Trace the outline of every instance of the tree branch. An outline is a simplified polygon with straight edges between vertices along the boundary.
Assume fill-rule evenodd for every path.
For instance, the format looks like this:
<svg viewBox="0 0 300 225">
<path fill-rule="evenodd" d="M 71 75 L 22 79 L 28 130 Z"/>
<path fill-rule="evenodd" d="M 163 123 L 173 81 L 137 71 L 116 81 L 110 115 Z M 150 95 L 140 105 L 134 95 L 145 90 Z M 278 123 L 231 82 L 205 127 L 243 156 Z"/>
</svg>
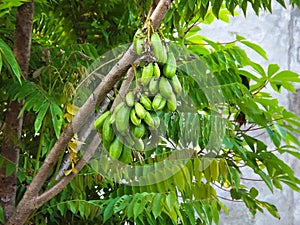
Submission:
<svg viewBox="0 0 300 225">
<path fill-rule="evenodd" d="M 38 193 L 46 180 L 48 173 L 53 167 L 75 133 L 77 133 L 84 124 L 89 114 L 93 112 L 97 104 L 101 103 L 104 99 L 107 93 L 112 89 L 114 85 L 129 68 L 132 63 L 134 62 L 137 57 L 133 49 L 133 45 L 131 45 L 124 55 L 114 67 L 109 72 L 80 109 L 71 122 L 62 133 L 60 137 L 47 156 L 43 164 L 29 186 L 20 202 L 19 203 L 13 216 L 12 215 L 6 225 L 24 224 L 26 220 L 32 211 L 37 208 L 45 202 L 40 201 L 37 205 Z M 161 0 L 150 17 L 154 29 L 158 28 L 165 15 L 172 4 L 172 0 Z M 68 183 L 67 181 L 64 185 Z"/>
</svg>

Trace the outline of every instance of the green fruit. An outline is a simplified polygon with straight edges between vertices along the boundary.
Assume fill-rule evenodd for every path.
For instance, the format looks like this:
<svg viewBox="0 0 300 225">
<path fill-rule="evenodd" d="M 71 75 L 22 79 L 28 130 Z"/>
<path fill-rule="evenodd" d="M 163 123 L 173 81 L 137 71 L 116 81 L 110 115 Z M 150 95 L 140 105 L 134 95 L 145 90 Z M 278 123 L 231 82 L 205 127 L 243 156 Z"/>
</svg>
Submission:
<svg viewBox="0 0 300 225">
<path fill-rule="evenodd" d="M 180 96 L 182 91 L 182 86 L 177 76 L 178 75 L 176 75 L 172 77 L 171 80 L 171 84 L 176 95 L 176 96 Z"/>
<path fill-rule="evenodd" d="M 123 145 L 119 138 L 120 137 L 116 137 L 110 146 L 109 151 L 110 156 L 114 159 L 118 159 L 121 156 L 123 148 Z"/>
<path fill-rule="evenodd" d="M 159 79 L 154 77 L 153 77 L 150 82 L 149 85 L 149 89 L 150 93 L 154 95 L 155 94 L 158 92 L 159 84 Z"/>
<path fill-rule="evenodd" d="M 146 112 L 147 112 L 143 106 L 138 102 L 137 103 L 136 101 L 134 106 L 136 114 L 139 118 L 144 119 L 145 117 Z"/>
<path fill-rule="evenodd" d="M 140 139 L 139 139 L 135 142 L 134 147 L 134 149 L 138 151 L 143 151 L 144 149 L 144 142 Z"/>
<path fill-rule="evenodd" d="M 153 74 L 155 78 L 159 78 L 161 74 L 161 72 L 158 64 L 155 62 L 154 65 L 153 70 Z"/>
<path fill-rule="evenodd" d="M 132 156 L 132 152 L 130 148 L 126 146 L 124 146 L 123 149 L 121 156 L 119 158 L 120 161 L 125 163 L 127 164 L 132 162 L 133 160 Z"/>
<path fill-rule="evenodd" d="M 152 102 L 152 106 L 154 110 L 155 111 L 159 111 L 163 109 L 166 104 L 166 99 L 162 97 L 162 95 L 161 94 L 157 94 L 154 98 Z"/>
<path fill-rule="evenodd" d="M 160 119 L 156 113 L 150 113 L 152 118 L 154 122 L 154 128 L 157 129 L 160 125 Z"/>
<path fill-rule="evenodd" d="M 166 50 L 162 42 L 158 33 L 154 33 L 151 37 L 151 42 L 153 50 L 154 55 L 157 61 L 163 64 L 165 64 L 167 60 L 167 57 Z"/>
<path fill-rule="evenodd" d="M 108 151 L 111 144 L 112 143 L 108 142 L 107 141 L 102 139 L 102 144 L 105 150 Z"/>
<path fill-rule="evenodd" d="M 174 94 L 172 88 L 172 87 L 167 78 L 163 77 L 162 76 L 159 83 L 159 87 L 160 93 L 163 97 L 167 99 L 171 98 Z"/>
<path fill-rule="evenodd" d="M 145 41 L 143 33 L 141 29 L 138 29 L 134 37 L 133 43 L 134 42 L 133 46 L 135 51 L 137 55 L 141 55 L 143 53 L 143 49 L 144 41 Z"/>
<path fill-rule="evenodd" d="M 128 107 L 124 104 L 118 111 L 116 114 L 115 121 L 117 130 L 121 133 L 128 131 L 129 127 L 129 126 L 130 108 Z"/>
<path fill-rule="evenodd" d="M 120 102 L 114 109 L 112 115 L 110 119 L 110 123 L 112 124 L 116 122 L 115 121 L 116 113 L 126 104 L 124 102 Z"/>
<path fill-rule="evenodd" d="M 132 107 L 134 104 L 134 99 L 135 101 L 134 97 L 134 93 L 131 91 L 127 93 L 125 97 L 126 104 L 130 107 Z"/>
<path fill-rule="evenodd" d="M 132 130 L 132 134 L 137 138 L 142 138 L 144 135 L 146 131 L 146 128 L 144 124 L 140 124 L 139 126 L 134 126 Z"/>
<path fill-rule="evenodd" d="M 110 114 L 105 120 L 103 124 L 102 131 L 102 138 L 103 142 L 106 142 L 108 146 L 113 140 L 115 135 L 114 132 L 112 125 L 110 122 L 110 116 L 111 118 Z"/>
<path fill-rule="evenodd" d="M 173 93 L 172 97 L 170 97 L 167 101 L 167 105 L 168 111 L 172 112 L 176 110 L 177 106 L 177 100 L 174 94 Z"/>
<path fill-rule="evenodd" d="M 141 81 L 142 85 L 146 86 L 150 81 L 153 76 L 153 65 L 154 64 L 150 63 L 148 65 L 144 67 L 142 72 Z"/>
<path fill-rule="evenodd" d="M 134 123 L 135 126 L 139 126 L 141 123 L 141 119 L 137 117 L 136 113 L 134 108 L 132 108 L 130 112 L 130 119 L 133 125 Z"/>
<path fill-rule="evenodd" d="M 168 77 L 166 78 L 171 78 L 175 75 L 176 71 L 176 66 L 177 68 L 176 61 L 174 54 L 170 51 L 168 54 L 167 62 L 166 63 L 163 68 L 163 72 L 164 76 Z"/>
<path fill-rule="evenodd" d="M 130 146 L 130 147 L 134 146 L 135 142 L 134 137 L 131 136 L 130 133 L 127 133 L 124 137 L 123 135 L 123 140 L 126 141 L 122 143 L 126 143 L 125 146 Z"/>
<path fill-rule="evenodd" d="M 147 110 L 145 116 L 144 120 L 146 124 L 150 127 L 154 127 L 154 121 L 151 115 Z"/>
<path fill-rule="evenodd" d="M 146 110 L 152 110 L 152 106 L 151 101 L 146 95 L 142 94 L 140 98 L 140 102 L 144 107 Z"/>
<path fill-rule="evenodd" d="M 103 125 L 106 118 L 110 115 L 111 115 L 111 112 L 109 111 L 107 111 L 105 112 L 99 116 L 95 122 L 94 121 L 94 126 L 97 130 L 99 132 L 103 131 L 102 130 Z"/>
</svg>

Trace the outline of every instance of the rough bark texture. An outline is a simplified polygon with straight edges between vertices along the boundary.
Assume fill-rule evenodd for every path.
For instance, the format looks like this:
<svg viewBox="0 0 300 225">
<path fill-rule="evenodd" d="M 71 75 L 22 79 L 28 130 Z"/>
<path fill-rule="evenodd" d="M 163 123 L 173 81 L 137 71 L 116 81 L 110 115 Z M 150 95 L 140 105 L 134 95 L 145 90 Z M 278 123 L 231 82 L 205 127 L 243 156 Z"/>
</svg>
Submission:
<svg viewBox="0 0 300 225">
<path fill-rule="evenodd" d="M 6 113 L 4 135 L 1 150 L 1 154 L 4 159 L 4 163 L 0 171 L 0 204 L 2 205 L 4 212 L 5 220 L 12 216 L 15 211 L 15 203 L 17 179 L 17 174 L 16 174 L 19 156 L 19 145 L 21 137 L 21 133 L 23 118 L 17 118 L 23 103 L 21 103 L 14 101 L 9 103 L 8 109 Z M 29 64 L 31 40 L 32 26 L 34 7 L 33 2 L 23 4 L 18 9 L 16 21 L 16 26 L 14 46 L 14 54 L 21 69 L 22 75 L 26 78 L 27 76 Z M 6 167 L 7 161 L 16 165 L 16 169 L 10 176 L 6 176 Z"/>
<path fill-rule="evenodd" d="M 100 103 L 104 100 L 107 93 L 112 89 L 114 85 L 129 68 L 130 66 L 135 60 L 137 56 L 133 50 L 133 46 L 131 46 L 120 60 L 105 77 L 105 78 L 90 96 L 86 102 L 80 109 L 72 121 L 62 133 L 59 139 L 47 156 L 42 166 L 34 178 L 17 207 L 15 212 L 12 217 L 9 218 L 7 225 L 20 225 L 24 224 L 29 215 L 37 208 L 50 199 L 44 195 L 40 195 L 43 197 L 39 199 L 38 193 L 45 181 L 49 172 L 56 162 L 75 133 L 77 133 L 85 123 L 87 118 L 94 110 L 96 105 Z M 154 29 L 157 29 L 171 5 L 173 0 L 161 0 L 154 11 L 150 18 Z M 67 185 L 71 179 L 61 185 L 62 181 L 58 183 L 58 187 L 61 188 Z M 48 192 L 52 197 L 60 192 Z M 71 178 L 74 176 L 70 174 Z"/>
</svg>

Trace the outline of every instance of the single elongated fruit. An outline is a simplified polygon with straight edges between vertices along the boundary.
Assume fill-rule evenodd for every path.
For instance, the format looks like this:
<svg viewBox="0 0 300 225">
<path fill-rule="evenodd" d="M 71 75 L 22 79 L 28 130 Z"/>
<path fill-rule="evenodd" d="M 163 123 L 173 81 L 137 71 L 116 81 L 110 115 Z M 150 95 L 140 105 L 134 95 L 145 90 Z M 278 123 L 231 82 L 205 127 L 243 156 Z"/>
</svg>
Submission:
<svg viewBox="0 0 300 225">
<path fill-rule="evenodd" d="M 101 132 L 102 130 L 103 125 L 106 118 L 110 115 L 111 115 L 111 112 L 109 111 L 107 111 L 105 112 L 97 118 L 97 119 L 94 123 L 94 125 L 97 130 L 97 131 Z"/>
<path fill-rule="evenodd" d="M 146 86 L 150 81 L 153 76 L 153 64 L 151 63 L 147 64 L 149 65 L 144 66 L 142 73 L 141 80 L 142 85 Z"/>
<path fill-rule="evenodd" d="M 160 125 L 160 119 L 156 113 L 150 113 L 152 118 L 154 122 L 154 128 L 157 129 Z"/>
<path fill-rule="evenodd" d="M 164 98 L 168 99 L 172 97 L 172 95 L 174 95 L 171 84 L 169 82 L 167 78 L 163 77 L 161 77 L 159 84 L 159 89 L 160 93 Z"/>
<path fill-rule="evenodd" d="M 134 104 L 134 93 L 131 91 L 127 93 L 125 97 L 126 104 L 130 107 L 132 107 Z"/>
<path fill-rule="evenodd" d="M 121 133 L 128 131 L 129 127 L 129 126 L 130 108 L 124 104 L 116 114 L 116 116 L 115 121 L 117 130 Z"/>
<path fill-rule="evenodd" d="M 139 102 L 135 102 L 134 109 L 135 107 L 135 111 L 136 113 L 139 118 L 144 119 L 147 111 L 145 109 Z"/>
<path fill-rule="evenodd" d="M 125 104 L 124 102 L 120 102 L 114 109 L 114 110 L 110 118 L 110 122 L 111 124 L 115 122 L 115 118 L 117 113 Z"/>
<path fill-rule="evenodd" d="M 150 82 L 149 85 L 149 89 L 150 93 L 154 95 L 155 94 L 158 92 L 159 86 L 159 79 L 154 77 L 153 77 Z"/>
<path fill-rule="evenodd" d="M 166 99 L 162 97 L 162 95 L 158 93 L 154 98 L 152 102 L 152 106 L 154 111 L 159 111 L 163 109 L 165 107 L 166 103 Z"/>
<path fill-rule="evenodd" d="M 151 115 L 147 110 L 145 116 L 144 120 L 146 124 L 150 127 L 154 127 L 154 121 Z"/>
<path fill-rule="evenodd" d="M 144 149 L 144 141 L 143 143 L 142 139 L 138 139 L 135 143 L 134 146 L 135 150 L 139 151 L 143 151 Z"/>
<path fill-rule="evenodd" d="M 151 101 L 145 94 L 142 94 L 140 98 L 140 102 L 144 107 L 146 110 L 152 110 L 152 106 Z"/>
<path fill-rule="evenodd" d="M 171 79 L 171 84 L 173 88 L 174 93 L 175 91 L 176 96 L 180 96 L 182 91 L 182 86 L 177 76 L 178 75 L 174 75 Z"/>
<path fill-rule="evenodd" d="M 139 126 L 141 123 L 141 119 L 137 117 L 136 113 L 134 108 L 132 108 L 130 112 L 130 119 L 132 123 L 136 126 Z"/>
<path fill-rule="evenodd" d="M 109 151 L 110 156 L 114 159 L 118 159 L 121 156 L 123 148 L 123 145 L 119 138 L 120 137 L 116 137 L 110 146 Z"/>
<path fill-rule="evenodd" d="M 156 59 L 159 63 L 165 64 L 167 60 L 167 57 L 166 50 L 162 42 L 158 33 L 154 33 L 151 37 L 151 42 L 153 50 L 154 55 Z"/>
<path fill-rule="evenodd" d="M 163 72 L 164 76 L 168 77 L 166 78 L 171 78 L 175 75 L 176 71 L 176 66 L 177 68 L 176 61 L 174 54 L 170 51 L 168 54 L 167 62 L 166 63 L 163 68 Z"/>
<path fill-rule="evenodd" d="M 153 74 L 155 78 L 159 78 L 161 74 L 161 72 L 158 64 L 155 62 L 153 68 Z"/>
<path fill-rule="evenodd" d="M 110 122 L 110 116 L 111 118 L 110 114 L 105 120 L 102 128 L 102 139 L 104 143 L 105 141 L 108 146 L 113 140 L 115 135 L 114 132 L 112 125 Z"/>
<path fill-rule="evenodd" d="M 126 163 L 127 163 L 127 164 L 132 162 L 133 160 L 132 156 L 132 152 L 130 148 L 126 146 L 124 146 L 123 149 L 121 156 L 119 157 L 119 161 Z"/>
<path fill-rule="evenodd" d="M 132 134 L 137 138 L 142 138 L 144 135 L 146 131 L 146 128 L 144 124 L 140 124 L 139 126 L 134 126 L 132 130 Z"/>
<path fill-rule="evenodd" d="M 176 110 L 177 106 L 177 100 L 174 94 L 170 95 L 172 96 L 167 100 L 167 107 L 170 112 L 172 112 Z"/>
<path fill-rule="evenodd" d="M 134 41 L 133 39 L 134 44 L 134 48 L 135 52 L 139 55 L 141 55 L 143 51 L 143 47 L 144 41 L 145 40 L 143 36 L 144 36 L 142 30 L 140 29 L 138 29 L 134 37 Z"/>
<path fill-rule="evenodd" d="M 123 144 L 127 145 L 125 146 L 130 146 L 130 147 L 134 146 L 135 142 L 134 138 L 132 137 L 130 133 L 127 133 L 126 135 L 122 137 L 122 140 L 124 140 Z"/>
</svg>

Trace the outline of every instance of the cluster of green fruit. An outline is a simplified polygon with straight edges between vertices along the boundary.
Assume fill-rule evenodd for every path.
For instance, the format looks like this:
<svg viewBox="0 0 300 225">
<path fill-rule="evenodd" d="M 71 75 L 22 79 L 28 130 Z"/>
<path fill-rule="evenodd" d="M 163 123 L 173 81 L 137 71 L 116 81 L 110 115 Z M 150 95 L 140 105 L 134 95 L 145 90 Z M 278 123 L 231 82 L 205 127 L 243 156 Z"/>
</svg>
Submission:
<svg viewBox="0 0 300 225">
<path fill-rule="evenodd" d="M 134 43 L 136 51 L 144 54 L 150 54 L 154 56 L 147 57 L 155 59 L 149 63 L 149 61 L 143 62 L 136 68 L 135 81 L 136 87 L 132 90 L 128 92 L 122 102 L 115 107 L 112 112 L 108 111 L 102 114 L 95 122 L 95 126 L 98 132 L 102 134 L 102 140 L 103 146 L 109 153 L 111 157 L 125 163 L 129 163 L 133 161 L 132 154 L 132 150 L 143 152 L 145 149 L 145 145 L 150 138 L 152 132 L 158 129 L 160 125 L 160 119 L 157 114 L 159 112 L 172 112 L 176 110 L 177 106 L 177 98 L 181 95 L 182 87 L 180 82 L 176 74 L 176 59 L 171 51 L 167 51 L 158 34 L 154 33 L 151 37 L 151 43 L 147 42 L 147 39 L 140 39 Z M 151 51 L 147 53 L 145 47 L 150 46 Z"/>
</svg>

